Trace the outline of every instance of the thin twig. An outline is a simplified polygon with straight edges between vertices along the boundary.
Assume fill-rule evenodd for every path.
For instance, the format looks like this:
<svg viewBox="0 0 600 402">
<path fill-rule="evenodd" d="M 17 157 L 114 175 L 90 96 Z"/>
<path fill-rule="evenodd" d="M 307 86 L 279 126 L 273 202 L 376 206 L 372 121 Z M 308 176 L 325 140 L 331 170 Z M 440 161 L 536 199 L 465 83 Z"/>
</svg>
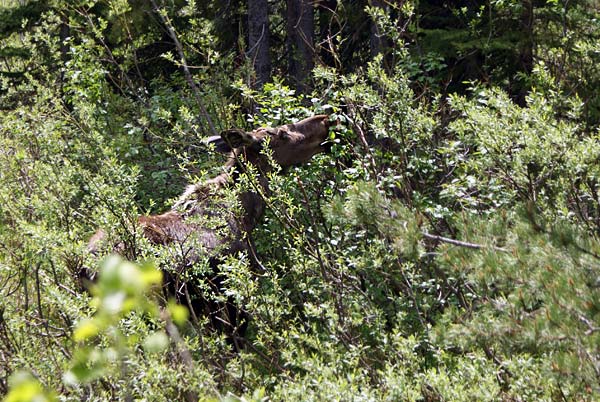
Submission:
<svg viewBox="0 0 600 402">
<path fill-rule="evenodd" d="M 194 368 L 194 364 L 191 352 L 180 335 L 178 330 L 174 323 L 168 310 L 165 309 L 161 311 L 161 317 L 165 322 L 165 329 L 167 334 L 174 343 L 177 354 L 188 371 L 193 372 Z M 186 401 L 191 402 L 196 402 L 199 398 L 196 392 L 189 390 L 184 392 Z"/>
<path fill-rule="evenodd" d="M 509 250 L 500 247 L 484 245 L 473 243 L 461 241 L 441 236 L 437 235 L 433 235 L 426 232 L 422 232 L 423 237 L 432 240 L 440 241 L 446 243 L 458 246 L 473 249 L 491 249 L 495 251 L 504 252 L 509 252 Z"/>
<path fill-rule="evenodd" d="M 176 47 L 185 77 L 193 92 L 196 102 L 198 105 L 202 114 L 209 126 L 210 130 L 213 135 L 219 135 L 201 99 L 199 89 L 195 83 L 189 70 L 187 62 L 181 42 L 179 40 L 170 20 L 166 17 L 166 10 L 164 13 L 157 5 L 155 0 L 151 0 L 154 10 L 158 15 L 168 32 Z"/>
<path fill-rule="evenodd" d="M 364 148 L 367 154 L 370 165 L 371 163 L 372 172 L 376 181 L 379 181 L 379 176 L 377 173 L 377 165 L 375 159 L 365 135 L 363 130 L 359 123 L 356 119 L 352 118 L 346 114 L 343 114 L 344 117 L 351 122 L 351 123 L 359 137 L 361 144 Z"/>
</svg>

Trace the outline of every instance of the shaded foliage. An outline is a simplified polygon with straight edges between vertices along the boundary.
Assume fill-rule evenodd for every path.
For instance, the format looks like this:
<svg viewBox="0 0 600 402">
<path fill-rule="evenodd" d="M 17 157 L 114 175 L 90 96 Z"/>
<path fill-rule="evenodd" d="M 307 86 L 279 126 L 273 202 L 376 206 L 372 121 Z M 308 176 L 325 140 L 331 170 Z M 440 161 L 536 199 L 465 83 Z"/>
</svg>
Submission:
<svg viewBox="0 0 600 402">
<path fill-rule="evenodd" d="M 598 272 L 600 222 L 597 69 L 597 11 L 594 1 L 456 2 L 320 1 L 314 10 L 314 67 L 301 94 L 291 87 L 284 2 L 269 2 L 271 80 L 258 88 L 248 53 L 247 2 L 144 1 L 34 2 L 1 10 L 0 102 L 0 393 L 9 400 L 38 398 L 74 400 L 150 399 L 171 400 L 223 399 L 235 395 L 251 400 L 598 400 L 600 312 Z M 213 205 L 215 221 L 239 207 L 238 194 L 258 190 L 267 212 L 249 239 L 252 248 L 219 261 L 217 284 L 208 256 L 186 266 L 180 249 L 149 244 L 136 223 L 139 215 L 167 211 L 187 183 L 198 183 L 220 174 L 225 161 L 206 144 L 213 121 L 216 129 L 276 126 L 326 111 L 335 125 L 330 132 L 331 152 L 314 157 L 305 167 L 272 168 L 267 191 L 257 186 L 257 171 L 250 165 Z M 164 273 L 175 272 L 215 306 L 233 302 L 249 321 L 236 351 L 205 313 L 186 317 L 155 284 L 161 278 L 145 261 L 152 260 Z M 141 266 L 110 260 L 96 290 L 84 292 L 77 274 L 82 267 L 97 269 L 102 258 L 85 252 L 87 241 L 99 226 Z"/>
</svg>

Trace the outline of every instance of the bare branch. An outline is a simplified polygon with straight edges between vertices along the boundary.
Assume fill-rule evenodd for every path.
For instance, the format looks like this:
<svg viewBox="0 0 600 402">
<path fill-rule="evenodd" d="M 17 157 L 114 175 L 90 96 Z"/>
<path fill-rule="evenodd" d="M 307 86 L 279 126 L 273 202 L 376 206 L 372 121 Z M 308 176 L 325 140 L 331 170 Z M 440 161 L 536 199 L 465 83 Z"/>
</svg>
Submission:
<svg viewBox="0 0 600 402">
<path fill-rule="evenodd" d="M 189 372 L 193 372 L 194 366 L 192 355 L 190 351 L 179 333 L 178 329 L 173 322 L 170 313 L 166 308 L 161 311 L 161 317 L 165 322 L 165 326 L 166 332 L 173 342 L 178 355 L 186 368 Z M 185 398 L 187 402 L 198 402 L 198 395 L 193 391 L 189 390 L 185 392 Z"/>
<path fill-rule="evenodd" d="M 439 241 L 457 246 L 473 249 L 491 249 L 495 251 L 504 252 L 509 252 L 509 250 L 500 247 L 483 245 L 479 244 L 466 242 L 453 239 L 437 235 L 433 235 L 426 232 L 422 232 L 423 237 L 427 238 L 427 239 Z"/>
<path fill-rule="evenodd" d="M 196 101 L 204 118 L 208 124 L 210 130 L 213 135 L 219 135 L 201 99 L 199 88 L 195 83 L 189 70 L 186 58 L 184 53 L 182 44 L 181 44 L 173 27 L 165 12 L 158 7 L 155 0 L 151 0 L 154 10 L 161 20 L 168 32 L 176 47 L 184 74 L 187 81 L 193 92 Z"/>
</svg>

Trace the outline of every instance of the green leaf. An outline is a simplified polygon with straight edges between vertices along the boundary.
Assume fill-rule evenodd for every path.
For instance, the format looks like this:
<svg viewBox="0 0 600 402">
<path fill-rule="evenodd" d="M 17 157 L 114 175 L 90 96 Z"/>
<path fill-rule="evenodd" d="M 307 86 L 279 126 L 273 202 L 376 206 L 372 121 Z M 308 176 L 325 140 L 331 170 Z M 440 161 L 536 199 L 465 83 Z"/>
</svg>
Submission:
<svg viewBox="0 0 600 402">
<path fill-rule="evenodd" d="M 20 371 L 13 374 L 9 379 L 9 383 L 10 389 L 4 400 L 6 402 L 44 402 L 55 401 L 56 397 L 50 393 L 45 391 L 40 383 L 28 373 Z"/>
<path fill-rule="evenodd" d="M 99 333 L 100 329 L 95 319 L 88 319 L 79 323 L 73 334 L 73 339 L 78 342 L 87 340 L 95 336 Z"/>
<path fill-rule="evenodd" d="M 157 353 L 162 352 L 168 348 L 169 344 L 169 339 L 167 335 L 162 331 L 158 331 L 146 338 L 144 342 L 144 348 L 147 352 L 152 353 Z"/>
<path fill-rule="evenodd" d="M 168 305 L 168 310 L 173 320 L 176 324 L 180 326 L 184 324 L 188 320 L 189 312 L 187 308 L 174 302 L 175 301 L 170 301 Z"/>
</svg>

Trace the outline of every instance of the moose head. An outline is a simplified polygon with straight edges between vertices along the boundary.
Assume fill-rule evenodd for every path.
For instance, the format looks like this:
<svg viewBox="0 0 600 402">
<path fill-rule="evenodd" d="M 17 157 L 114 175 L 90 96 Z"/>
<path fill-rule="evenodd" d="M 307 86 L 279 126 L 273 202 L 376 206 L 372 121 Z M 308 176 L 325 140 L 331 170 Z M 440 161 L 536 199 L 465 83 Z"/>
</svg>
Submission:
<svg viewBox="0 0 600 402">
<path fill-rule="evenodd" d="M 231 129 L 222 132 L 220 136 L 209 137 L 207 143 L 214 145 L 216 151 L 227 154 L 229 158 L 224 167 L 225 172 L 218 176 L 205 182 L 197 183 L 189 186 L 174 206 L 174 210 L 181 209 L 182 205 L 188 204 L 190 200 L 195 203 L 194 196 L 206 197 L 207 192 L 214 193 L 215 189 L 225 186 L 235 180 L 235 175 L 230 175 L 238 168 L 243 159 L 248 163 L 254 165 L 262 174 L 267 172 L 272 168 L 263 150 L 265 145 L 271 150 L 274 161 L 283 168 L 306 163 L 315 155 L 328 149 L 329 115 L 318 115 L 293 123 L 274 128 L 261 128 L 248 132 L 238 129 Z M 261 184 L 266 187 L 264 179 Z"/>
<path fill-rule="evenodd" d="M 325 150 L 329 123 L 327 115 L 317 115 L 298 122 L 274 128 L 260 128 L 250 132 L 237 129 L 225 130 L 220 136 L 210 137 L 208 142 L 214 144 L 216 149 L 221 152 L 228 152 L 236 149 L 244 152 L 250 163 L 255 163 L 261 149 L 266 141 L 273 154 L 274 159 L 280 166 L 285 167 L 305 163 L 314 155 Z"/>
</svg>

